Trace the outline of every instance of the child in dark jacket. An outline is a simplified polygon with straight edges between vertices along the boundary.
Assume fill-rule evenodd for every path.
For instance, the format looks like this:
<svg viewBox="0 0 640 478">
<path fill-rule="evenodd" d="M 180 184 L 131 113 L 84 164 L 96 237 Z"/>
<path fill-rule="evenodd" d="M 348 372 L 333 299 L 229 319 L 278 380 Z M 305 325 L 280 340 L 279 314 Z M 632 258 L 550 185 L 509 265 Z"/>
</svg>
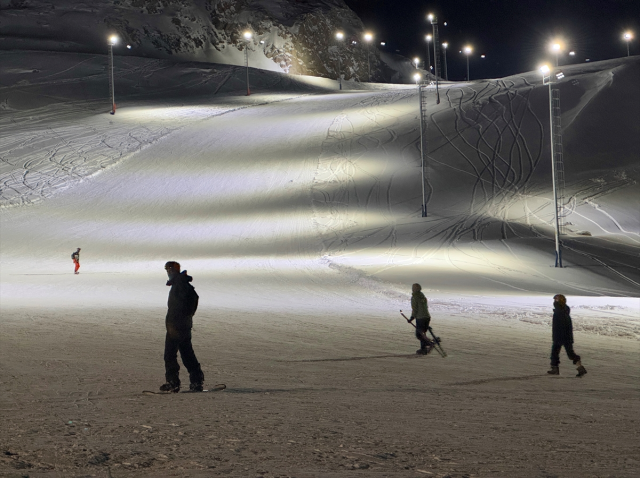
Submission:
<svg viewBox="0 0 640 478">
<path fill-rule="evenodd" d="M 553 343 L 551 351 L 551 368 L 547 373 L 553 375 L 559 375 L 559 356 L 561 348 L 564 347 L 567 354 L 577 368 L 578 373 L 576 377 L 581 377 L 587 373 L 586 369 L 582 366 L 580 356 L 575 353 L 573 349 L 573 338 L 572 321 L 570 315 L 570 309 L 566 303 L 566 296 L 559 294 L 554 297 L 554 311 L 552 325 L 552 337 Z"/>
</svg>

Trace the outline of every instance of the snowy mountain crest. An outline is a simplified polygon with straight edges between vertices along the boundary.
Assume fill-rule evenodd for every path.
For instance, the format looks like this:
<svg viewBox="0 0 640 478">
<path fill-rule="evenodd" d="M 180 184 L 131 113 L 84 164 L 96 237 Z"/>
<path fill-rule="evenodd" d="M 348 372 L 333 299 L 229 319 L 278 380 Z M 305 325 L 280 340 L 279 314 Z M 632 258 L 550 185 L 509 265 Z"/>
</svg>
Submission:
<svg viewBox="0 0 640 478">
<path fill-rule="evenodd" d="M 118 34 L 123 44 L 132 46 L 130 51 L 120 46 L 115 48 L 115 54 L 129 54 L 140 56 L 243 65 L 244 51 L 248 46 L 250 66 L 288 73 L 337 78 L 338 74 L 338 55 L 342 62 L 342 73 L 346 79 L 368 80 L 367 50 L 361 42 L 364 26 L 358 16 L 341 0 L 96 0 L 88 3 L 64 0 L 0 0 L 0 49 L 28 49 L 103 53 L 106 49 L 106 38 L 111 34 Z M 377 49 L 373 46 L 370 50 L 371 76 L 374 80 L 390 80 L 393 73 L 381 62 Z M 345 42 L 336 44 L 335 35 L 337 31 L 345 32 Z M 247 43 L 243 35 L 249 29 L 254 37 Z"/>
</svg>

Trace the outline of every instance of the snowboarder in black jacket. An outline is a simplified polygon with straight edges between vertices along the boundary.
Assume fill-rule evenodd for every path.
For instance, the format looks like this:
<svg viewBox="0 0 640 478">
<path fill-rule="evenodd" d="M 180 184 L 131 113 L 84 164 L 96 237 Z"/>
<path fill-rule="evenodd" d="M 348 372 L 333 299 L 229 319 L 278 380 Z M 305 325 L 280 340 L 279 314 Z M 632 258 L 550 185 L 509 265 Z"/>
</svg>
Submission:
<svg viewBox="0 0 640 478">
<path fill-rule="evenodd" d="M 166 285 L 171 287 L 168 299 L 168 311 L 166 317 L 166 335 L 164 356 L 166 373 L 166 383 L 160 387 L 160 391 L 176 392 L 180 391 L 179 366 L 176 356 L 179 350 L 183 363 L 190 374 L 190 391 L 203 391 L 204 374 L 193 350 L 191 340 L 192 318 L 197 309 L 199 297 L 191 284 L 192 277 L 187 275 L 187 271 L 180 272 L 180 264 L 171 260 L 164 265 L 169 279 Z"/>
<path fill-rule="evenodd" d="M 570 309 L 566 303 L 566 296 L 559 294 L 554 297 L 554 311 L 552 325 L 552 335 L 553 343 L 551 351 L 551 368 L 547 374 L 555 375 L 559 375 L 559 365 L 560 361 L 559 356 L 561 348 L 564 346 L 566 353 L 576 366 L 578 372 L 577 377 L 581 377 L 587 373 L 586 369 L 582 366 L 580 356 L 575 353 L 573 349 L 573 336 L 572 321 L 570 315 Z"/>
</svg>

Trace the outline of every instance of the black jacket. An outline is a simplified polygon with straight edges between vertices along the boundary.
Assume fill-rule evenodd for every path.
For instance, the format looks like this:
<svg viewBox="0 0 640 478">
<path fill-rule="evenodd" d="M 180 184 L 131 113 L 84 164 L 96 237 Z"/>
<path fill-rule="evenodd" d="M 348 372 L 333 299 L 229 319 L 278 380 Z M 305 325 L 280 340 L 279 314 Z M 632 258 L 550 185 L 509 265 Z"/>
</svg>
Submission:
<svg viewBox="0 0 640 478">
<path fill-rule="evenodd" d="M 573 343 L 573 338 L 572 321 L 570 315 L 570 308 L 566 305 L 563 309 L 562 307 L 554 309 L 554 312 L 552 324 L 552 337 L 554 343 Z"/>
<path fill-rule="evenodd" d="M 197 309 L 199 297 L 190 283 L 192 279 L 185 270 L 167 282 L 167 286 L 171 286 L 168 298 L 168 311 L 166 317 L 166 324 L 168 330 L 170 328 L 178 330 L 190 330 L 192 327 L 192 318 Z"/>
</svg>

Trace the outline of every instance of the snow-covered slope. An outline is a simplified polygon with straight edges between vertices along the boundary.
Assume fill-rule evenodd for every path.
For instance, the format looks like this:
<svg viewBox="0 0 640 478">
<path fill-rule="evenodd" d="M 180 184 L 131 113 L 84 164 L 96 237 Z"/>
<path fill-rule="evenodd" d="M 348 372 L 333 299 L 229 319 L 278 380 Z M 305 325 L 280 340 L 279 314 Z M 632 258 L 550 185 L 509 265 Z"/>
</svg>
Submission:
<svg viewBox="0 0 640 478">
<path fill-rule="evenodd" d="M 90 55 L 63 67 L 59 56 L 54 68 L 34 52 L 31 67 L 23 62 L 28 56 L 4 55 L 3 68 L 14 69 L 14 82 L 0 90 L 9 100 L 0 119 L 13 130 L 2 145 L 5 205 L 51 197 L 51 191 L 69 189 L 37 205 L 2 210 L 2 274 L 23 270 L 26 257 L 36 260 L 38 270 L 57 270 L 68 249 L 82 245 L 98 270 L 149 270 L 166 256 L 176 254 L 202 269 L 232 267 L 236 257 L 251 271 L 251 258 L 280 257 L 294 269 L 324 267 L 365 280 L 368 287 L 386 293 L 389 284 L 410 282 L 422 276 L 432 291 L 530 294 L 559 292 L 584 295 L 637 295 L 640 282 L 638 200 L 638 124 L 632 120 L 639 100 L 636 84 L 640 63 L 634 58 L 565 68 L 565 78 L 559 85 L 564 103 L 567 234 L 563 237 L 566 269 L 554 269 L 551 188 L 548 140 L 547 91 L 535 72 L 505 79 L 444 85 L 440 105 L 431 97 L 427 188 L 429 217 L 420 218 L 421 193 L 418 145 L 417 97 L 413 87 L 338 92 L 334 81 L 300 78 L 293 82 L 286 74 L 253 71 L 260 95 L 235 96 L 244 86 L 236 70 L 213 65 L 176 65 L 131 58 L 121 65 L 123 94 L 116 116 L 99 113 L 90 85 L 105 84 L 104 75 Z M 5 300 L 16 292 L 6 274 L 1 291 Z M 80 181 L 106 164 L 119 165 L 88 181 Z M 96 76 L 73 77 L 89 64 Z M 29 101 L 51 103 L 31 110 Z M 143 150 L 123 161 L 127 153 Z"/>
<path fill-rule="evenodd" d="M 3 0 L 0 4 L 0 49 L 25 49 L 104 53 L 109 35 L 117 33 L 122 40 L 115 49 L 115 55 L 131 55 L 243 65 L 245 48 L 249 48 L 250 63 L 259 68 L 296 74 L 338 78 L 338 55 L 342 61 L 342 73 L 346 79 L 368 80 L 367 51 L 362 43 L 364 27 L 360 19 L 340 0 L 98 0 L 90 2 L 79 2 L 71 0 Z M 378 50 L 373 45 L 370 50 L 372 79 L 388 79 L 395 73 L 380 62 Z M 339 45 L 335 40 L 336 31 L 345 32 L 345 42 Z M 255 35 L 247 46 L 242 33 L 248 29 Z M 131 52 L 125 48 L 125 43 L 132 46 Z"/>
</svg>

